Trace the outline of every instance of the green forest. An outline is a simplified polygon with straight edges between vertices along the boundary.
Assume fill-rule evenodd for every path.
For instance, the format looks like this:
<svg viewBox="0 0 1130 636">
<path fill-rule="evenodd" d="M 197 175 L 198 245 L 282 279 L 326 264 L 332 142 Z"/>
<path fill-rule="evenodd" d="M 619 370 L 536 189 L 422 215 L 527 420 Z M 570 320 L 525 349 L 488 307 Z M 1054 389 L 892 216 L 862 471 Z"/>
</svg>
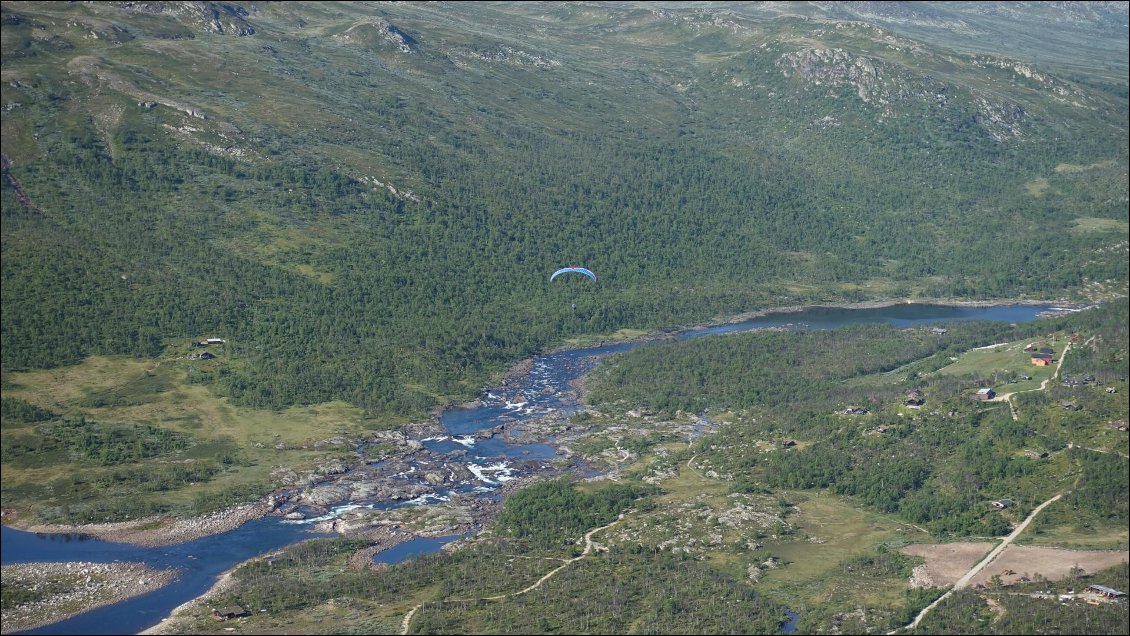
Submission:
<svg viewBox="0 0 1130 636">
<path fill-rule="evenodd" d="M 258 14 L 273 44 L 256 50 L 255 38 L 184 38 L 175 48 L 148 46 L 169 36 L 148 22 L 129 26 L 130 38 L 116 43 L 79 38 L 64 29 L 51 40 L 37 37 L 54 11 L 78 21 L 119 9 L 8 2 L 4 8 L 4 72 L 16 82 L 4 92 L 20 104 L 4 112 L 2 367 L 10 371 L 74 364 L 92 355 L 170 356 L 194 340 L 219 335 L 228 340 L 222 362 L 188 377 L 244 405 L 269 409 L 341 399 L 375 413 L 414 414 L 472 394 L 504 366 L 580 334 L 665 328 L 767 307 L 891 298 L 1076 298 L 1125 292 L 1128 264 L 1116 245 L 1126 234 L 1126 97 L 1080 83 L 1072 88 L 1107 106 L 1070 122 L 1051 100 L 1031 104 L 1030 133 L 1002 142 L 988 134 L 973 97 L 998 72 L 967 65 L 925 80 L 933 58 L 885 60 L 891 82 L 954 94 L 946 109 L 907 98 L 887 117 L 868 103 L 814 94 L 778 68 L 791 53 L 785 41 L 809 28 L 793 19 L 729 42 L 723 62 L 677 67 L 696 78 L 693 89 L 674 94 L 656 70 L 694 42 L 644 51 L 625 69 L 563 44 L 579 25 L 544 35 L 571 63 L 547 72 L 485 64 L 453 73 L 457 53 L 490 49 L 489 42 L 448 43 L 401 56 L 328 38 L 295 37 L 271 9 Z M 224 51 L 256 60 L 252 68 L 200 72 L 182 87 L 174 77 L 179 55 L 219 56 Z M 206 104 L 204 120 L 132 96 L 181 90 L 180 99 Z M 320 122 L 319 127 L 266 119 L 268 97 Z M 579 263 L 598 273 L 599 281 L 547 279 L 556 268 Z M 428 9 L 404 7 L 404 18 L 426 41 Z M 837 34 L 834 45 L 860 51 L 870 40 L 854 31 Z M 241 157 L 210 150 L 223 139 L 247 149 Z M 104 80 L 70 81 L 80 61 Z M 497 19 L 496 10 L 467 8 L 466 19 Z M 1013 100 L 1038 100 L 1039 91 L 1018 84 Z M 764 87 L 754 93 L 733 90 L 740 77 Z M 824 128 L 807 123 L 823 117 L 850 124 Z M 401 188 L 373 186 L 373 172 Z"/>
<path fill-rule="evenodd" d="M 310 524 L 320 535 L 233 565 L 228 584 L 173 623 L 181 633 L 777 633 L 787 626 L 796 633 L 1127 633 L 1126 605 L 1057 598 L 1067 587 L 1130 586 L 1121 556 L 1130 541 L 1127 413 L 1130 409 L 1130 126 L 1126 3 L 443 3 L 305 2 L 75 3 L 6 1 L 0 7 L 0 286 L 0 448 L 6 528 L 120 522 L 127 540 L 217 531 L 236 505 Z M 986 552 L 1047 502 L 1013 546 L 1102 553 L 1103 567 L 1003 583 L 1000 575 L 949 596 L 915 631 L 903 629 L 950 585 L 920 581 L 926 561 L 907 546 L 982 544 Z M 682 340 L 688 329 L 804 307 L 883 307 L 906 303 L 1058 306 L 1033 322 L 960 322 L 926 326 L 857 325 L 825 330 L 801 325 Z M 568 408 L 492 420 L 492 427 L 456 438 L 438 417 L 446 407 L 486 404 L 485 386 L 507 394 L 540 353 L 633 340 L 557 394 Z M 3 585 L 4 613 L 65 592 L 62 578 L 41 588 Z M 527 450 L 491 481 L 469 459 L 489 445 Z M 387 565 L 380 553 L 417 538 L 450 542 L 426 555 Z M 1053 347 L 1056 364 L 1038 367 L 1028 351 Z M 588 267 L 597 278 L 549 275 L 567 265 Z M 236 607 L 239 617 L 218 624 L 213 608 Z"/>
<path fill-rule="evenodd" d="M 644 409 L 659 412 L 739 412 L 742 419 L 699 444 L 700 462 L 732 477 L 736 491 L 765 488 L 828 489 L 941 534 L 955 536 L 993 536 L 1005 534 L 1017 516 L 1000 516 L 987 503 L 1001 497 L 1016 501 L 1020 517 L 1053 494 L 1062 465 L 1034 460 L 1023 452 L 1062 452 L 1077 473 L 1077 484 L 1067 500 L 1079 526 L 1117 528 L 1130 521 L 1130 502 L 1125 457 L 1068 446 L 1102 435 L 1112 418 L 1125 417 L 1126 397 L 1091 384 L 1074 387 L 1061 386 L 1016 397 L 1023 418 L 1013 417 L 1006 403 L 982 405 L 969 399 L 976 388 L 995 385 L 988 373 L 954 376 L 935 373 L 954 354 L 988 344 L 1044 337 L 1050 332 L 1089 333 L 1101 344 L 1072 350 L 1067 368 L 1112 383 L 1112 389 L 1126 385 L 1128 310 L 1124 304 L 1112 304 L 1071 317 L 1011 325 L 991 322 L 950 323 L 943 335 L 925 327 L 906 329 L 877 325 L 845 327 L 830 332 L 814 330 L 768 331 L 643 345 L 610 361 L 595 373 L 590 401 L 612 410 Z M 755 439 L 794 440 L 797 449 L 760 455 L 745 451 Z M 903 406 L 911 390 L 925 395 L 925 404 L 913 410 Z M 1068 411 L 1061 406 L 1068 401 L 1080 409 Z"/>
<path fill-rule="evenodd" d="M 1017 541 L 1022 546 L 1066 546 L 1075 551 L 1124 549 L 1129 514 L 1125 432 L 1111 431 L 1109 423 L 1126 412 L 1127 307 L 1111 305 L 1029 323 L 953 322 L 942 333 L 930 328 L 859 325 L 830 330 L 764 331 L 646 344 L 607 360 L 590 378 L 589 408 L 569 418 L 578 427 L 684 418 L 691 407 L 717 423 L 716 432 L 690 442 L 665 437 L 615 438 L 617 448 L 631 447 L 640 459 L 613 479 L 536 479 L 506 497 L 500 511 L 480 530 L 432 553 L 392 565 L 368 564 L 377 543 L 361 535 L 308 541 L 242 566 L 215 604 L 260 609 L 245 625 L 266 631 L 413 633 L 775 633 L 797 612 L 796 633 L 887 633 L 904 627 L 945 589 L 907 586 L 921 560 L 900 551 L 909 544 L 981 541 L 1006 535 L 1039 504 L 1060 493 Z M 1123 633 L 1126 625 L 1125 603 L 1088 605 L 1084 599 L 1056 600 L 1095 584 L 1126 589 L 1126 562 L 1119 566 L 1049 578 L 1030 569 L 1019 582 L 966 588 L 944 601 L 917 629 L 923 633 Z M 1073 342 L 1063 370 L 1104 381 L 1052 386 L 1015 396 L 1016 419 L 1007 402 L 985 403 L 970 400 L 971 389 L 985 384 L 1007 390 L 1011 380 L 997 373 L 946 374 L 946 368 L 989 345 L 998 349 L 1032 341 Z M 196 611 L 184 628 L 195 634 L 214 629 L 214 619 Z M 917 409 L 906 406 L 906 396 L 916 388 L 925 398 Z M 34 420 L 39 414 L 17 403 L 6 407 Z M 846 414 L 849 404 L 866 404 L 866 414 Z M 1005 497 L 1015 504 L 1003 510 L 989 504 Z M 845 362 L 826 366 L 818 351 Z M 732 527 L 739 514 L 757 522 Z M 695 384 L 704 373 L 720 381 Z"/>
</svg>

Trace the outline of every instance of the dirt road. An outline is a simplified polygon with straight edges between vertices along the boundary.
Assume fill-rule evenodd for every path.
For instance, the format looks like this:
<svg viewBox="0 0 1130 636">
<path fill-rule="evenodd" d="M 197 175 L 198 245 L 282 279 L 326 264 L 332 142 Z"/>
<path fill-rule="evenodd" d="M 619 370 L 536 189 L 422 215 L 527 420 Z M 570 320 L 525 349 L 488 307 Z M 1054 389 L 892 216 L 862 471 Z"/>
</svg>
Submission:
<svg viewBox="0 0 1130 636">
<path fill-rule="evenodd" d="M 1004 401 L 1008 403 L 1012 417 L 1015 421 L 1019 419 L 1015 404 L 1011 398 L 1019 393 L 1045 390 L 1049 382 L 1058 379 L 1064 361 L 1071 346 L 1069 341 L 1065 346 L 1064 350 L 1051 377 L 1043 380 L 1038 388 L 998 395 L 990 401 Z M 1093 336 L 1083 344 L 1088 344 L 1095 338 Z"/>
<path fill-rule="evenodd" d="M 915 629 L 928 612 L 945 600 L 955 591 L 960 590 L 968 586 L 970 581 L 998 556 L 1015 538 L 1019 536 L 1043 509 L 1061 498 L 1063 494 L 1058 494 L 1045 502 L 1032 511 L 1024 521 L 1020 524 L 996 547 L 981 561 L 973 567 L 955 583 L 953 587 L 919 613 L 913 621 L 902 629 Z M 899 630 L 895 630 L 887 634 L 895 634 Z"/>
</svg>

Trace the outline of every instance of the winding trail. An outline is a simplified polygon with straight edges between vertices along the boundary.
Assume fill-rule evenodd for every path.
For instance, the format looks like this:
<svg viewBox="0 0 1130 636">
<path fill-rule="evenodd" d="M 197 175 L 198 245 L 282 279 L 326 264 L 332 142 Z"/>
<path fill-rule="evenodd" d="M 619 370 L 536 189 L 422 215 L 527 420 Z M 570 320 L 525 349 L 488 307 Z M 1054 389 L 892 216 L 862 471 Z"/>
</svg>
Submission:
<svg viewBox="0 0 1130 636">
<path fill-rule="evenodd" d="M 1021 393 L 1045 390 L 1049 382 L 1058 379 L 1064 362 L 1071 347 L 1071 342 L 1066 343 L 1055 370 L 1051 376 L 1043 380 L 1038 388 L 1025 390 L 999 395 L 989 401 L 1004 401 L 1008 403 L 1012 417 L 1016 421 L 1020 420 L 1015 404 L 1012 399 L 1015 395 Z M 1083 345 L 1091 343 L 1094 339 L 1093 335 Z"/>
<path fill-rule="evenodd" d="M 444 599 L 436 602 L 440 603 L 482 600 L 499 600 L 528 593 L 536 589 L 559 572 L 573 563 L 587 557 L 593 550 L 595 545 L 591 539 L 594 534 L 618 524 L 630 511 L 620 514 L 616 520 L 604 526 L 592 529 L 584 535 L 585 547 L 580 555 L 569 559 L 565 559 L 562 565 L 558 566 L 524 589 L 510 593 L 492 596 L 469 599 Z M 424 604 L 420 603 L 411 609 L 403 619 L 401 627 L 401 634 L 406 635 L 414 615 Z"/>
<path fill-rule="evenodd" d="M 953 585 L 953 587 L 921 611 L 909 625 L 899 629 L 904 630 L 915 629 L 926 615 L 935 607 L 945 600 L 954 592 L 968 587 L 970 581 L 995 559 L 1017 537 L 1021 534 L 1042 510 L 1062 497 L 1063 492 L 1044 502 L 1032 511 L 1024 521 L 1020 524 L 997 546 L 981 561 L 973 567 Z M 901 630 L 892 630 L 888 635 L 895 634 Z"/>
<path fill-rule="evenodd" d="M 1065 358 L 1070 348 L 1070 342 L 1065 347 L 1063 354 L 1060 359 L 1055 371 L 1052 376 L 1042 381 L 1040 387 L 1023 391 L 1019 391 L 1000 395 L 989 401 L 1005 401 L 1008 403 L 1012 417 L 1015 421 L 1019 421 L 1019 415 L 1012 397 L 1020 393 L 1045 390 L 1049 381 L 1058 379 Z M 1093 448 L 1081 446 L 1069 441 L 1066 448 L 1082 448 L 1089 451 L 1100 453 L 1111 453 L 1116 454 L 1125 458 L 1130 458 L 1129 456 L 1116 450 Z M 1082 344 L 1086 345 L 1089 344 L 1094 340 L 1094 335 Z"/>
</svg>

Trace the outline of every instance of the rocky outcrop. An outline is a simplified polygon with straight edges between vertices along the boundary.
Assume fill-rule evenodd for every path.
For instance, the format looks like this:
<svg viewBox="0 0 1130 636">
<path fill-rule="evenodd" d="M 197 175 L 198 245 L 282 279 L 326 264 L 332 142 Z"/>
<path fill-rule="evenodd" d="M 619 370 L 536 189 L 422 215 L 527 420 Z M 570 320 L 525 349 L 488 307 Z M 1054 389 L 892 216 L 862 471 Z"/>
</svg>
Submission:
<svg viewBox="0 0 1130 636">
<path fill-rule="evenodd" d="M 374 187 L 387 189 L 393 196 L 402 199 L 406 199 L 419 202 L 420 198 L 411 190 L 396 187 L 389 183 L 384 182 L 375 177 L 369 176 L 360 176 L 358 181 Z"/>
<path fill-rule="evenodd" d="M 251 10 L 237 4 L 196 1 L 187 2 L 126 2 L 118 4 L 122 8 L 131 12 L 166 15 L 174 17 L 197 31 L 222 35 L 247 36 L 255 34 L 256 30 L 246 19 L 251 15 Z"/>
<path fill-rule="evenodd" d="M 1025 113 L 1022 107 L 1015 104 L 979 96 L 976 98 L 977 112 L 974 119 L 996 142 L 1005 141 L 1012 137 L 1020 137 L 1023 132 L 1022 125 L 1025 119 Z"/>
<path fill-rule="evenodd" d="M 828 49 L 810 48 L 782 55 L 774 64 L 786 77 L 795 78 L 804 85 L 811 87 L 828 86 L 832 87 L 849 86 L 853 88 L 856 95 L 864 102 L 890 103 L 893 97 L 890 92 L 882 83 L 876 63 L 867 57 L 856 56 L 840 48 Z"/>
<path fill-rule="evenodd" d="M 418 48 L 418 44 L 415 38 L 395 25 L 382 18 L 371 18 L 356 23 L 343 32 L 332 37 L 339 41 L 370 47 L 386 47 L 390 46 L 403 53 L 410 54 L 416 52 Z"/>
<path fill-rule="evenodd" d="M 504 45 L 491 49 L 467 49 L 457 53 L 462 57 L 469 59 L 494 63 L 501 63 L 516 66 L 532 66 L 544 70 L 551 70 L 561 66 L 562 62 L 547 56 L 532 53 Z"/>
<path fill-rule="evenodd" d="M 800 91 L 822 91 L 836 97 L 845 89 L 849 90 L 861 101 L 880 109 L 883 117 L 897 117 L 903 114 L 902 104 L 909 110 L 919 106 L 951 110 L 960 119 L 970 118 L 993 139 L 1000 142 L 1023 135 L 1028 116 L 1024 108 L 1013 102 L 972 89 L 948 85 L 930 76 L 921 74 L 911 69 L 855 54 L 840 48 L 808 48 L 782 54 L 775 61 L 775 66 Z M 1045 77 L 1025 67 L 1015 72 L 1035 81 L 1046 81 Z M 821 127 L 826 125 L 833 120 L 820 120 Z"/>
<path fill-rule="evenodd" d="M 301 496 L 302 501 L 314 506 L 325 507 L 344 501 L 350 496 L 350 488 L 342 485 L 334 484 L 329 485 L 317 486 L 306 491 Z"/>
</svg>

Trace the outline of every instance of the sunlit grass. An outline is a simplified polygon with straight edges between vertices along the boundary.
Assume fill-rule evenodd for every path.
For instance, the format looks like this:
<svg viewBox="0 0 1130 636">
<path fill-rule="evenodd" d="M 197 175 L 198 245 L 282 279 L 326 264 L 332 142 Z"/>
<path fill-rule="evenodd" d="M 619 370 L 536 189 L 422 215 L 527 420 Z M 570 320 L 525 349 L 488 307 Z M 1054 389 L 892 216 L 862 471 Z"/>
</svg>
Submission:
<svg viewBox="0 0 1130 636">
<path fill-rule="evenodd" d="M 899 576 L 861 579 L 859 575 L 844 571 L 842 564 L 845 560 L 859 556 L 874 556 L 881 544 L 899 545 L 904 543 L 933 541 L 928 533 L 892 516 L 861 510 L 849 500 L 823 492 L 777 493 L 798 504 L 800 512 L 788 518 L 796 529 L 797 539 L 788 541 L 765 541 L 765 552 L 780 559 L 785 566 L 766 570 L 757 586 L 758 591 L 788 606 L 803 612 L 805 606 L 815 607 L 840 604 L 852 607 L 871 607 L 898 608 L 905 604 L 904 594 L 909 584 L 908 579 Z"/>
<path fill-rule="evenodd" d="M 375 426 L 360 409 L 337 402 L 272 411 L 234 406 L 225 398 L 214 395 L 204 386 L 187 384 L 184 365 L 203 362 L 166 358 L 159 363 L 128 358 L 97 356 L 75 366 L 6 375 L 11 387 L 4 396 L 18 398 L 68 417 L 84 416 L 94 422 L 145 424 L 190 435 L 195 444 L 173 456 L 152 458 L 143 463 L 160 466 L 169 462 L 209 460 L 229 454 L 238 460 L 218 478 L 159 493 L 137 495 L 172 504 L 188 504 L 198 495 L 244 485 L 271 485 L 271 473 L 283 467 L 300 472 L 330 459 L 350 459 L 354 440 Z M 70 462 L 31 469 L 4 466 L 5 506 L 25 509 L 45 503 L 37 500 L 45 485 L 70 476 L 80 467 Z M 84 406 L 92 396 L 109 395 L 119 398 L 122 404 L 98 407 Z M 131 390 L 138 386 L 163 389 L 149 394 Z M 81 470 L 108 472 L 117 467 L 94 468 L 86 467 Z M 144 381 L 155 376 L 164 381 L 156 385 Z M 29 426 L 5 430 L 5 435 L 14 430 L 29 430 Z M 105 492 L 105 496 L 130 494 Z"/>
<path fill-rule="evenodd" d="M 958 360 L 936 371 L 937 375 L 961 376 L 972 375 L 984 378 L 998 378 L 998 383 L 994 386 L 999 394 L 1038 389 L 1043 381 L 1051 377 L 1054 373 L 1059 356 L 1063 353 L 1064 342 L 1029 338 L 1022 341 L 1003 343 L 993 346 L 970 350 L 958 356 Z M 1056 362 L 1047 366 L 1037 366 L 1032 363 L 1030 352 L 1025 352 L 1023 348 L 1033 343 L 1039 348 L 1047 346 L 1056 350 Z M 1020 377 L 1027 375 L 1031 379 L 1025 380 Z M 1016 379 L 1015 383 L 1009 382 L 1009 378 Z"/>
</svg>

